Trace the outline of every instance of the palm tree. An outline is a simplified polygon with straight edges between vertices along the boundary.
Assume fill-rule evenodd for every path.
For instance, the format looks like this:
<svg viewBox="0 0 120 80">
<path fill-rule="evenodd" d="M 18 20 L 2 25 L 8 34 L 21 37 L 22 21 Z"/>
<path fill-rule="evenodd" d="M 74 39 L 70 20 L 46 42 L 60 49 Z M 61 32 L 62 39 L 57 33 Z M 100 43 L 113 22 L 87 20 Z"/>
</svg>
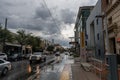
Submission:
<svg viewBox="0 0 120 80">
<path fill-rule="evenodd" d="M 19 44 L 21 45 L 21 50 L 23 55 L 25 52 L 25 47 L 27 38 L 25 30 L 18 30 L 17 33 L 16 39 Z"/>
<path fill-rule="evenodd" d="M 17 34 L 16 39 L 21 46 L 26 44 L 26 39 L 27 39 L 26 35 L 25 30 L 18 30 L 17 32 L 18 36 Z"/>
<path fill-rule="evenodd" d="M 26 40 L 27 45 L 31 45 L 33 49 L 33 51 L 39 51 L 40 49 L 41 42 L 41 38 L 30 35 L 27 35 L 27 42 Z"/>
</svg>

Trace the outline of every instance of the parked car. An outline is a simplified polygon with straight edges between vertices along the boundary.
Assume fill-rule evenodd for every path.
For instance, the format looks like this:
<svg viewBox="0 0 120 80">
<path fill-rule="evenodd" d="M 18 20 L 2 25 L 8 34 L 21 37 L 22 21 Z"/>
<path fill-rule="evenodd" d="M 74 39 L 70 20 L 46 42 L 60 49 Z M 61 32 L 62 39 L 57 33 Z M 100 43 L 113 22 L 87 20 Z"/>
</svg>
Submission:
<svg viewBox="0 0 120 80">
<path fill-rule="evenodd" d="M 11 54 L 8 58 L 9 61 L 17 61 L 22 59 L 24 57 L 22 55 L 18 53 L 13 53 L 15 54 Z"/>
<path fill-rule="evenodd" d="M 72 54 L 74 53 L 70 52 L 70 56 L 74 55 Z"/>
<path fill-rule="evenodd" d="M 25 59 L 29 59 L 32 54 L 33 53 L 29 53 L 25 54 Z"/>
<path fill-rule="evenodd" d="M 62 58 L 60 54 L 60 52 L 56 52 L 55 54 L 56 58 L 56 62 L 60 63 L 59 62 L 63 59 Z"/>
<path fill-rule="evenodd" d="M 60 52 L 56 52 L 55 55 L 56 56 L 60 56 Z"/>
<path fill-rule="evenodd" d="M 8 60 L 7 59 L 7 55 L 4 53 L 0 52 L 0 59 Z"/>
<path fill-rule="evenodd" d="M 69 52 L 65 52 L 65 55 L 69 55 Z"/>
<path fill-rule="evenodd" d="M 1 59 L 0 60 L 0 75 L 6 75 L 9 70 L 11 70 L 11 63 L 5 60 Z"/>
<path fill-rule="evenodd" d="M 31 53 L 29 60 L 31 64 L 33 61 L 40 61 L 40 62 L 44 61 L 46 57 L 42 55 L 42 52 L 36 52 L 32 54 Z"/>
</svg>

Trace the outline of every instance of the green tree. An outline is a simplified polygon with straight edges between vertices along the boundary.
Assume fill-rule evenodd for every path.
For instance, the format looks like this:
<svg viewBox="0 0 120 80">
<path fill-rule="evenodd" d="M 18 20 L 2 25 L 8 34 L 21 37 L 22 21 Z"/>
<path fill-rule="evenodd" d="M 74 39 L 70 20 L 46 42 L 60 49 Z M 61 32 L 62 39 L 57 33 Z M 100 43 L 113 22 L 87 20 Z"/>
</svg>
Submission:
<svg viewBox="0 0 120 80">
<path fill-rule="evenodd" d="M 32 45 L 33 49 L 33 51 L 41 51 L 41 46 L 40 48 L 41 42 L 41 38 L 32 36 L 28 39 L 29 44 Z"/>
<path fill-rule="evenodd" d="M 17 40 L 19 44 L 24 45 L 26 44 L 27 37 L 25 31 L 26 30 L 18 30 L 17 33 L 16 40 Z"/>
<path fill-rule="evenodd" d="M 4 41 L 7 42 L 13 42 L 14 40 L 12 33 L 8 30 L 6 28 L 6 30 L 2 28 L 1 24 L 0 27 L 0 43 L 3 43 Z"/>
<path fill-rule="evenodd" d="M 54 46 L 52 45 L 51 45 L 47 47 L 47 51 L 53 51 L 54 50 Z"/>
<path fill-rule="evenodd" d="M 31 45 L 32 46 L 32 50 L 35 51 L 41 51 L 41 46 L 40 48 L 41 42 L 41 38 L 39 37 L 33 36 L 32 33 L 28 33 L 28 34 L 24 31 L 26 30 L 21 30 L 17 31 L 18 35 L 16 36 L 16 40 L 20 43 L 18 44 L 21 44 L 21 46 L 26 45 Z"/>
</svg>

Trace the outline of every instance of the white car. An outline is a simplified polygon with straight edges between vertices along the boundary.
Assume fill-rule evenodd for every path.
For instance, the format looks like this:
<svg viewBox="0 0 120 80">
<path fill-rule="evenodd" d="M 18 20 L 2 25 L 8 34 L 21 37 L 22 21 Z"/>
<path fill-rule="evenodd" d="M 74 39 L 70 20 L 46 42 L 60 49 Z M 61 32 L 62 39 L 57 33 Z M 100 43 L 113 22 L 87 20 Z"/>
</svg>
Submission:
<svg viewBox="0 0 120 80">
<path fill-rule="evenodd" d="M 6 59 L 8 59 L 6 54 L 1 52 L 0 53 L 0 59 L 8 60 Z"/>
<path fill-rule="evenodd" d="M 11 70 L 11 63 L 5 60 L 1 59 L 0 60 L 0 75 L 6 75 L 9 70 Z"/>
<path fill-rule="evenodd" d="M 30 62 L 35 61 L 44 61 L 45 60 L 45 56 L 42 55 L 42 52 L 36 52 L 31 55 L 30 56 L 29 60 Z"/>
</svg>

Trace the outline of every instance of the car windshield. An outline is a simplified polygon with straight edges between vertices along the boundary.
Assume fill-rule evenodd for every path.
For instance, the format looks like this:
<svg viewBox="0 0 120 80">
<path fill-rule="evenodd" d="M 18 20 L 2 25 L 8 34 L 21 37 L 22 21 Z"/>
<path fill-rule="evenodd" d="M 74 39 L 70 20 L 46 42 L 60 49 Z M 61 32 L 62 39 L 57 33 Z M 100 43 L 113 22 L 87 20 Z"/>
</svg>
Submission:
<svg viewBox="0 0 120 80">
<path fill-rule="evenodd" d="M 19 54 L 11 54 L 11 56 L 17 56 Z"/>
<path fill-rule="evenodd" d="M 2 60 L 0 60 L 0 64 L 4 63 L 4 61 Z"/>
<path fill-rule="evenodd" d="M 6 54 L 0 54 L 0 56 L 4 56 Z"/>
</svg>

